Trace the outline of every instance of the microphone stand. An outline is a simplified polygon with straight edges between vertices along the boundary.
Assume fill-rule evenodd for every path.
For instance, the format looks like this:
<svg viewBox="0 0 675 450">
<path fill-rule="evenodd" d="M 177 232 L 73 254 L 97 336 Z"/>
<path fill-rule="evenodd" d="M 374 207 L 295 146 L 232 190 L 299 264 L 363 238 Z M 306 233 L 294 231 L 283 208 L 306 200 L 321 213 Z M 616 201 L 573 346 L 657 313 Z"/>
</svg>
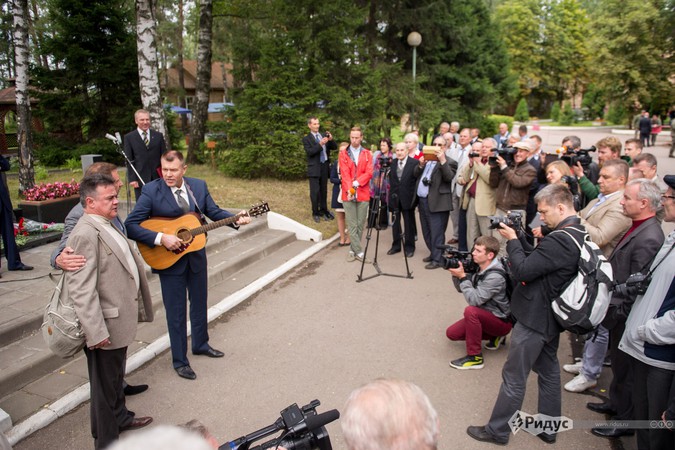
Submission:
<svg viewBox="0 0 675 450">
<path fill-rule="evenodd" d="M 132 169 L 143 186 L 146 184 L 138 172 L 133 163 L 126 154 L 122 146 L 122 140 L 119 132 L 116 132 L 114 136 L 110 134 L 106 134 L 105 137 L 111 141 L 116 147 L 117 152 L 121 154 L 126 161 L 128 166 Z M 127 214 L 131 213 L 131 196 L 129 184 L 128 179 L 128 173 L 127 175 L 127 182 L 125 182 L 127 199 L 126 198 Z"/>
</svg>

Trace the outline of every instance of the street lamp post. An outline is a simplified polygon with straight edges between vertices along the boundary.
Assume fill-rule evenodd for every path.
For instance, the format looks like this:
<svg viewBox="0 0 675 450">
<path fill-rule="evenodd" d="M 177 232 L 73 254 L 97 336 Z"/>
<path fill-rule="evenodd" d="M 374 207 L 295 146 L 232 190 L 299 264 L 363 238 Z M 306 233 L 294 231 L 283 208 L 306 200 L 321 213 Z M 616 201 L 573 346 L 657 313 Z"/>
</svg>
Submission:
<svg viewBox="0 0 675 450">
<path fill-rule="evenodd" d="M 413 30 L 407 37 L 407 42 L 413 49 L 412 67 L 413 93 L 413 102 L 411 116 L 411 132 L 414 128 L 415 97 L 416 73 L 416 48 L 421 44 L 422 40 L 421 34 Z"/>
</svg>

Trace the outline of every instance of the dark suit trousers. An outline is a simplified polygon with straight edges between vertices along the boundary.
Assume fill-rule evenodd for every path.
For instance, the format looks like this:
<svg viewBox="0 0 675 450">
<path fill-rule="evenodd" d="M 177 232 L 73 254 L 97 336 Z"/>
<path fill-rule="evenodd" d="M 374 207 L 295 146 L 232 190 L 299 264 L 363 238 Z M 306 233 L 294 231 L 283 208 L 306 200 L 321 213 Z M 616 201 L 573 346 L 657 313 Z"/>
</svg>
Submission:
<svg viewBox="0 0 675 450">
<path fill-rule="evenodd" d="M 415 230 L 413 226 L 415 219 L 414 209 L 401 210 L 400 205 L 393 215 L 392 232 L 393 240 L 391 249 L 400 249 L 403 241 L 405 252 L 415 252 Z M 404 227 L 401 226 L 401 219 L 404 223 Z"/>
<path fill-rule="evenodd" d="M 312 207 L 312 214 L 322 216 L 328 212 L 327 203 L 327 185 L 329 177 L 329 161 L 320 164 L 320 177 L 309 177 L 310 198 Z"/>
<path fill-rule="evenodd" d="M 119 429 L 130 424 L 135 415 L 126 409 L 125 398 L 122 385 L 127 351 L 127 347 L 113 350 L 104 350 L 100 349 L 90 350 L 86 346 L 84 350 L 87 360 L 87 364 L 90 382 L 90 391 L 91 401 L 90 405 L 91 433 L 94 438 L 96 450 L 103 449 L 119 438 Z"/>
<path fill-rule="evenodd" d="M 190 365 L 187 356 L 187 326 L 186 322 L 188 293 L 189 293 L 192 342 L 192 352 L 206 351 L 209 347 L 207 311 L 207 270 L 205 269 L 196 273 L 192 272 L 188 263 L 183 274 L 172 275 L 160 274 L 160 279 L 163 301 L 165 307 L 174 368 Z"/>
<path fill-rule="evenodd" d="M 662 413 L 669 407 L 669 400 L 673 397 L 672 386 L 675 375 L 675 371 L 655 367 L 644 363 L 632 357 L 634 379 L 633 400 L 635 420 L 647 420 L 660 421 Z M 675 434 L 670 430 L 664 429 L 637 429 L 637 436 L 638 449 L 675 449 Z"/>
<path fill-rule="evenodd" d="M 613 409 L 618 412 L 614 419 L 621 420 L 633 420 L 633 405 L 632 401 L 633 379 L 632 358 L 627 354 L 619 350 L 618 346 L 625 329 L 625 321 L 621 321 L 610 330 L 610 335 L 609 348 L 612 362 L 611 367 L 613 375 L 612 381 L 610 385 L 609 397 Z"/>
<path fill-rule="evenodd" d="M 431 212 L 428 205 L 428 198 L 419 198 L 419 208 L 422 231 L 425 242 L 430 251 L 432 260 L 440 264 L 442 260 L 442 251 L 440 247 L 445 245 L 445 232 L 449 219 L 449 211 L 435 212 Z"/>
<path fill-rule="evenodd" d="M 15 269 L 21 265 L 21 261 L 18 248 L 14 236 L 14 228 L 12 214 L 12 209 L 2 204 L 0 207 L 0 232 L 2 235 L 2 240 L 5 251 L 5 255 L 7 259 L 9 269 Z"/>
</svg>

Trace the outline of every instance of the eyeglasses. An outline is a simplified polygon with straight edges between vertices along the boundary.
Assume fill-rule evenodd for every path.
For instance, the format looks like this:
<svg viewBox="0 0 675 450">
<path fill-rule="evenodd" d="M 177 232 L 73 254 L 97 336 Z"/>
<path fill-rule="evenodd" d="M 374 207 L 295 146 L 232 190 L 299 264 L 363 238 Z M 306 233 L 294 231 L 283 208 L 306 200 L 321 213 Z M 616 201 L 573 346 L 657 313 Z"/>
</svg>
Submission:
<svg viewBox="0 0 675 450">
<path fill-rule="evenodd" d="M 664 199 L 675 199 L 675 196 L 669 195 L 661 195 L 661 198 Z"/>
</svg>

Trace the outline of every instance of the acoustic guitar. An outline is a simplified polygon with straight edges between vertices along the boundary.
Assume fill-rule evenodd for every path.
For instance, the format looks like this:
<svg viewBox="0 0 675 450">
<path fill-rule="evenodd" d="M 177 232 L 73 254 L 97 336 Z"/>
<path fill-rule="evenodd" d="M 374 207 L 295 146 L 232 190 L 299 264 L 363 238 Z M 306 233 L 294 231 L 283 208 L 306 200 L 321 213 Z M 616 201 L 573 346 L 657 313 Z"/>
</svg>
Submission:
<svg viewBox="0 0 675 450">
<path fill-rule="evenodd" d="M 140 242 L 137 245 L 142 257 L 149 266 L 157 270 L 162 270 L 172 266 L 181 258 L 188 253 L 198 251 L 205 247 L 207 232 L 236 222 L 242 216 L 256 217 L 270 211 L 269 206 L 266 202 L 262 202 L 244 213 L 239 213 L 233 216 L 206 224 L 202 224 L 200 217 L 197 213 L 191 212 L 177 218 L 166 218 L 156 217 L 143 221 L 140 225 L 148 230 L 176 236 L 183 242 L 178 250 L 169 250 L 161 245 L 151 247 Z"/>
</svg>

